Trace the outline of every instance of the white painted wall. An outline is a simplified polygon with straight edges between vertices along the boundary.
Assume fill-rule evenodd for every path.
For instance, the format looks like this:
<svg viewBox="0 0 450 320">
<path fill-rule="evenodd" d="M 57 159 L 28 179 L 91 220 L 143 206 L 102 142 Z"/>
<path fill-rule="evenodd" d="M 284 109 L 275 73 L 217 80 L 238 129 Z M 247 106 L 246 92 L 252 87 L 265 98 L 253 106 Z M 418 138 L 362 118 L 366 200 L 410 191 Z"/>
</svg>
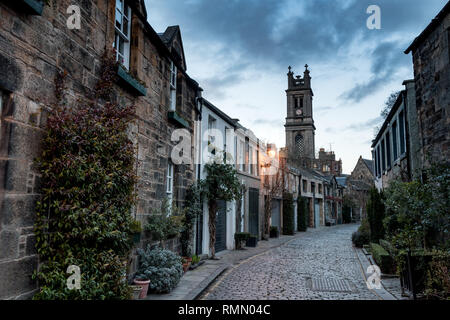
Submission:
<svg viewBox="0 0 450 320">
<path fill-rule="evenodd" d="M 205 178 L 206 174 L 204 170 L 204 166 L 208 161 L 212 161 L 213 157 L 208 150 L 208 121 L 209 117 L 213 117 L 215 120 L 215 126 L 216 132 L 211 135 L 215 135 L 215 144 L 219 149 L 223 150 L 225 141 L 226 141 L 226 151 L 233 157 L 233 165 L 236 158 L 235 140 L 234 136 L 226 135 L 226 128 L 231 129 L 234 128 L 206 105 L 203 103 L 202 110 L 202 120 L 200 124 L 201 150 L 199 151 L 201 164 L 200 171 L 201 180 Z M 235 202 L 227 202 L 226 237 L 226 245 L 228 250 L 234 249 L 235 220 Z M 209 245 L 209 215 L 207 201 L 203 205 L 203 239 L 202 246 L 203 254 L 210 254 Z"/>
</svg>

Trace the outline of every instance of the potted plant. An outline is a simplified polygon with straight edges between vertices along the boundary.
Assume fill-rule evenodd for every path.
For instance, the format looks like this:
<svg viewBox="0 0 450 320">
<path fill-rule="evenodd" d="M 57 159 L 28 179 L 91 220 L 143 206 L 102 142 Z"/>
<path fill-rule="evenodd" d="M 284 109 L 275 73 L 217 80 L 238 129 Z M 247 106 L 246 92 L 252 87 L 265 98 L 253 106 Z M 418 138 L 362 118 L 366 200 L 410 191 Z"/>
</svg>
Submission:
<svg viewBox="0 0 450 320">
<path fill-rule="evenodd" d="M 244 232 L 238 232 L 237 234 L 236 232 L 234 236 L 235 238 L 236 249 L 239 250 L 244 249 L 243 247 L 243 243 L 247 241 L 249 239 L 250 235 L 250 233 Z"/>
<path fill-rule="evenodd" d="M 141 224 L 141 222 L 137 220 L 133 220 L 130 227 L 131 234 L 133 241 L 133 243 L 139 243 L 140 241 L 142 229 Z"/>
<path fill-rule="evenodd" d="M 145 279 L 138 278 L 134 279 L 134 284 L 135 284 L 142 287 L 141 291 L 140 292 L 139 297 L 140 299 L 144 299 L 147 295 L 149 286 L 150 280 L 146 279 Z"/>
<path fill-rule="evenodd" d="M 132 285 L 130 286 L 132 290 L 132 300 L 138 300 L 139 298 L 143 287 L 140 285 Z"/>
<path fill-rule="evenodd" d="M 271 238 L 275 238 L 279 237 L 279 232 L 278 227 L 272 226 L 270 228 L 270 236 Z"/>
<path fill-rule="evenodd" d="M 250 235 L 247 240 L 246 242 L 246 246 L 251 247 L 255 247 L 257 246 L 258 238 L 256 235 Z"/>
<path fill-rule="evenodd" d="M 192 262 L 190 267 L 188 268 L 191 270 L 193 270 L 204 263 L 206 261 L 201 260 L 200 256 L 194 255 L 192 257 Z"/>
<path fill-rule="evenodd" d="M 183 271 L 186 272 L 187 272 L 191 264 L 192 258 L 188 258 L 191 260 L 187 260 L 184 256 L 182 259 Z"/>
</svg>

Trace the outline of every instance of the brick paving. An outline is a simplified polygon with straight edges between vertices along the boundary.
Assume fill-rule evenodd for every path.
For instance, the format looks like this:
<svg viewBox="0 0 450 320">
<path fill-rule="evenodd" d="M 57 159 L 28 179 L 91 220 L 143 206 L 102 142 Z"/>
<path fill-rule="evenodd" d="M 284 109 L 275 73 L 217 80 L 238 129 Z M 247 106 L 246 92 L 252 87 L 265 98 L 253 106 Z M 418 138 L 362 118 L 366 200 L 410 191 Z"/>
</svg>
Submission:
<svg viewBox="0 0 450 320">
<path fill-rule="evenodd" d="M 367 288 L 360 263 L 352 246 L 351 235 L 359 225 L 351 224 L 317 229 L 306 232 L 294 237 L 289 241 L 274 248 L 266 250 L 245 260 L 236 261 L 235 265 L 219 277 L 200 297 L 201 299 L 214 300 L 218 299 L 231 300 L 267 299 L 280 300 L 380 300 L 380 296 Z"/>
</svg>

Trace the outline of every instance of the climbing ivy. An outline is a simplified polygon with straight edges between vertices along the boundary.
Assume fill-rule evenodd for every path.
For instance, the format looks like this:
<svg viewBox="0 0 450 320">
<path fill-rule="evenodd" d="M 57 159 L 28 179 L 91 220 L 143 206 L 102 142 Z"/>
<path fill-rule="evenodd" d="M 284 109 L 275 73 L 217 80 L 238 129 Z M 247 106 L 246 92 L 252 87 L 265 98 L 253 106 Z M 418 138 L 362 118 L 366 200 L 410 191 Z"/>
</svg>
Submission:
<svg viewBox="0 0 450 320">
<path fill-rule="evenodd" d="M 66 73 L 59 74 L 55 81 L 57 101 L 47 121 L 45 134 L 42 143 L 42 151 L 35 163 L 42 177 L 42 196 L 37 203 L 35 229 L 37 250 L 41 264 L 36 275 L 40 289 L 33 299 L 124 299 L 129 297 L 129 289 L 125 280 L 127 257 L 131 244 L 130 238 L 132 218 L 130 212 L 135 202 L 134 147 L 127 134 L 127 128 L 134 115 L 134 107 L 121 107 L 105 99 L 110 95 L 114 80 L 116 65 L 113 55 L 105 54 L 99 82 L 92 95 L 74 105 L 67 104 L 64 99 Z M 69 276 L 66 272 L 69 265 L 77 265 L 81 272 L 81 289 L 69 290 L 66 284 Z"/>
</svg>

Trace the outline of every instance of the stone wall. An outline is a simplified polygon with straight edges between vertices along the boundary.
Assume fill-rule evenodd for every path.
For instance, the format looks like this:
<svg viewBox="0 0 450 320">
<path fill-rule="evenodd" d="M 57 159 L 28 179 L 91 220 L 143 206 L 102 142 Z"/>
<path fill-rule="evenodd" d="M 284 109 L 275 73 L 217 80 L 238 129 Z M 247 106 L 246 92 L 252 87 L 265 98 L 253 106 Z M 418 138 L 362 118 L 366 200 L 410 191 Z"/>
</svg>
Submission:
<svg viewBox="0 0 450 320">
<path fill-rule="evenodd" d="M 40 152 L 39 144 L 54 96 L 53 81 L 58 70 L 67 70 L 68 105 L 74 104 L 78 97 L 85 96 L 95 86 L 100 65 L 100 59 L 106 47 L 112 47 L 114 35 L 114 24 L 115 1 L 109 0 L 84 1 L 68 0 L 57 1 L 52 0 L 45 6 L 41 16 L 28 14 L 0 2 L 0 88 L 4 102 L 1 114 L 0 155 L 0 299 L 30 298 L 36 289 L 36 284 L 30 278 L 38 263 L 35 248 L 33 232 L 35 202 L 39 197 L 39 177 L 33 165 L 33 160 Z M 138 191 L 139 200 L 133 215 L 144 221 L 144 216 L 150 213 L 152 208 L 159 206 L 165 195 L 167 162 L 174 144 L 170 140 L 173 130 L 180 127 L 168 120 L 170 53 L 133 11 L 130 71 L 147 85 L 147 96 L 137 96 L 118 83 L 116 87 L 116 100 L 122 105 L 134 104 L 137 109 L 136 120 L 130 128 L 130 136 L 136 144 L 138 165 L 137 172 L 139 176 Z M 188 129 L 192 134 L 196 86 L 180 67 L 178 74 L 177 111 L 190 124 Z M 175 165 L 174 200 L 181 206 L 186 187 L 194 180 L 193 165 Z M 81 30 L 69 30 L 66 25 L 68 6 L 74 4 L 81 8 Z M 174 250 L 179 250 L 178 242 L 174 240 L 168 246 Z M 151 241 L 144 237 L 141 246 Z M 133 1 L 138 9 L 140 1 Z"/>
<path fill-rule="evenodd" d="M 430 161 L 447 161 L 450 157 L 450 95 L 448 92 L 450 84 L 450 49 L 449 45 L 450 35 L 450 14 L 447 14 L 429 35 L 425 38 L 412 50 L 413 54 L 414 70 L 416 89 L 416 103 L 418 115 L 421 139 L 423 144 L 423 148 L 422 153 L 424 164 L 428 165 Z"/>
</svg>

